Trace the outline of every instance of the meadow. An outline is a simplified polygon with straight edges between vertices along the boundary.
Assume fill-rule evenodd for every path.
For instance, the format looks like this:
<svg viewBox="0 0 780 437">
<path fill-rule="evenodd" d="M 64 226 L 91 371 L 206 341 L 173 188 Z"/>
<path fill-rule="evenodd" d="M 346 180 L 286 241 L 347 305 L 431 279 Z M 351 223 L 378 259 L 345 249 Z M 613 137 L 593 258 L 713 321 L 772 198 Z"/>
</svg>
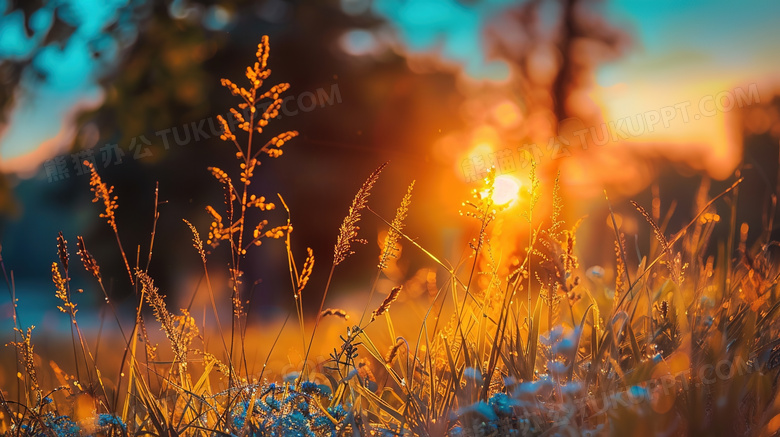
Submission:
<svg viewBox="0 0 780 437">
<path fill-rule="evenodd" d="M 695 211 L 680 229 L 669 229 L 671 211 L 662 211 L 658 197 L 649 205 L 632 204 L 644 224 L 641 234 L 650 241 L 648 253 L 633 254 L 605 192 L 612 233 L 601 243 L 614 248 L 613 266 L 584 268 L 577 255 L 591 249 L 577 245 L 579 222 L 566 223 L 558 178 L 545 190 L 534 164 L 518 198 L 521 208 L 510 211 L 496 200 L 496 173 L 491 171 L 458 208 L 478 229 L 462 263 L 454 266 L 419 244 L 413 236 L 426 230 L 406 230 L 405 219 L 415 211 L 414 182 L 410 180 L 393 217 L 383 217 L 371 208 L 372 192 L 388 163 L 379 165 L 359 187 L 340 227 L 332 230 L 335 240 L 332 254 L 294 251 L 294 221 L 283 197 L 262 198 L 251 183 L 263 160 L 281 157 L 286 147 L 294 147 L 297 131 L 275 132 L 272 128 L 290 84 L 269 85 L 269 40 L 263 37 L 243 87 L 225 78 L 221 83 L 238 101 L 231 120 L 219 117 L 227 153 L 235 153 L 234 169 L 207 168 L 224 193 L 224 202 L 207 207 L 211 222 L 208 229 L 197 229 L 188 218 L 181 223 L 192 232 L 191 256 L 200 258 L 211 326 L 190 308 L 171 308 L 149 272 L 154 244 L 168 244 L 152 227 L 149 253 L 144 258 L 121 247 L 118 191 L 88 162 L 91 190 L 100 215 L 115 234 L 120 263 L 137 304 L 132 324 L 123 322 L 96 260 L 83 237 L 55 236 L 57 257 L 51 260 L 52 291 L 60 301 L 59 311 L 70 320 L 73 373 L 34 351 L 40 339 L 32 326 L 19 325 L 14 304 L 15 340 L 5 350 L 16 355 L 15 386 L 0 389 L 0 430 L 7 436 L 509 436 L 532 435 L 777 435 L 780 430 L 780 399 L 776 390 L 780 358 L 777 244 L 769 239 L 774 211 L 766 213 L 766 229 L 754 243 L 748 244 L 748 226 L 736 221 L 741 177 L 735 174 L 728 189 L 710 197 L 708 185 L 699 190 Z M 255 248 L 274 241 L 287 261 L 290 286 L 285 292 L 295 304 L 301 365 L 281 371 L 246 352 L 253 333 L 247 318 L 252 299 L 242 275 Z M 393 311 L 407 289 L 400 283 L 386 290 L 378 285 L 403 249 L 423 253 L 441 274 L 424 282 L 433 298 L 419 321 Z M 110 345 L 113 367 L 99 367 L 93 338 L 81 331 L 76 295 L 83 291 L 71 286 L 72 270 L 83 268 L 94 281 L 83 293 L 99 293 L 123 341 Z M 361 314 L 334 307 L 330 291 L 337 269 L 347 269 L 350 257 L 375 257 L 376 267 Z M 368 246 L 359 226 L 363 220 L 378 220 L 386 230 L 379 254 Z M 329 272 L 325 290 L 310 290 L 309 279 L 316 268 Z M 522 230 L 495 226 L 503 214 L 519 214 Z M 287 222 L 270 223 L 264 214 L 273 209 L 287 211 Z M 322 327 L 334 320 L 342 321 L 343 333 L 334 337 Z M 263 341 L 275 347 L 287 322 L 277 332 L 265 331 Z M 314 360 L 313 354 L 324 342 L 332 352 L 326 360 Z M 310 314 L 303 300 L 320 297 L 316 314 Z M 12 301 L 16 302 L 14 284 L 2 266 Z M 725 238 L 713 236 L 716 225 L 729 228 Z M 230 307 L 230 319 L 220 318 L 220 308 Z M 539 212 L 541 203 L 550 203 L 549 211 Z"/>
</svg>

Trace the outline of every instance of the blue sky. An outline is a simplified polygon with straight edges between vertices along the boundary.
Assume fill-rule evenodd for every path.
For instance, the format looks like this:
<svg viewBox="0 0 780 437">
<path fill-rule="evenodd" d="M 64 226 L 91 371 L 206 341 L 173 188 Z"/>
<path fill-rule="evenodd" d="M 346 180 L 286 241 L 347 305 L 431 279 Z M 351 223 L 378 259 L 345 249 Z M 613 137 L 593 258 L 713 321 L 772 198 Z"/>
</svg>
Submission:
<svg viewBox="0 0 780 437">
<path fill-rule="evenodd" d="M 510 0 L 485 0 L 468 6 L 452 0 L 421 0 L 401 2 L 396 0 L 375 0 L 372 10 L 392 23 L 398 35 L 411 52 L 427 52 L 437 49 L 444 59 L 457 62 L 464 66 L 464 71 L 472 77 L 504 79 L 508 73 L 508 69 L 502 62 L 486 60 L 482 53 L 481 32 L 486 21 L 499 13 L 514 2 Z"/>
<path fill-rule="evenodd" d="M 650 70 L 646 74 L 653 74 L 662 69 L 665 60 L 669 60 L 671 70 L 681 71 L 690 68 L 718 68 L 728 71 L 752 72 L 757 67 L 776 67 L 775 45 L 780 42 L 780 27 L 776 24 L 780 15 L 780 2 L 768 0 L 755 0 L 743 2 L 724 0 L 701 1 L 641 0 L 615 0 L 601 3 L 601 8 L 611 22 L 625 29 L 635 37 L 635 43 L 629 56 L 602 69 L 599 79 L 606 83 L 620 81 L 629 74 L 639 74 L 638 68 Z M 517 2 L 512 0 L 483 0 L 467 7 L 455 0 L 375 0 L 372 11 L 389 20 L 408 50 L 421 53 L 435 51 L 445 59 L 461 63 L 469 75 L 480 78 L 501 78 L 507 71 L 496 62 L 486 60 L 482 53 L 482 31 L 486 22 Z"/>
<path fill-rule="evenodd" d="M 778 63 L 776 48 L 780 40 L 780 27 L 776 24 L 780 15 L 780 2 L 765 0 L 735 2 L 727 0 L 693 1 L 679 2 L 673 1 L 622 0 L 609 3 L 607 10 L 608 16 L 614 21 L 622 23 L 635 34 L 636 42 L 634 49 L 627 58 L 602 70 L 600 79 L 606 82 L 620 80 L 618 76 L 641 75 L 644 69 L 649 74 L 664 71 L 680 72 L 687 71 L 712 75 L 725 74 L 760 74 L 767 71 L 777 71 Z"/>
<path fill-rule="evenodd" d="M 116 63 L 119 41 L 102 32 L 105 28 L 119 19 L 119 8 L 127 4 L 127 0 L 61 0 L 49 2 L 31 16 L 30 22 L 34 33 L 28 36 L 24 27 L 24 17 L 21 11 L 0 14 L 0 58 L 25 59 L 32 57 L 33 68 L 46 75 L 46 80 L 42 82 L 32 78 L 33 71 L 28 69 L 23 76 L 16 105 L 10 115 L 7 129 L 0 139 L 0 161 L 15 158 L 37 148 L 42 143 L 49 142 L 49 155 L 64 152 L 67 142 L 50 141 L 59 135 L 73 135 L 71 121 L 78 107 L 98 105 L 102 98 L 102 91 L 97 82 L 101 73 Z M 53 23 L 55 8 L 59 8 L 59 18 L 77 29 L 63 46 L 56 44 L 40 47 L 42 39 Z M 133 39 L 135 30 L 124 20 L 120 37 Z M 8 9 L 7 0 L 0 0 L 0 12 Z M 93 50 L 100 50 L 100 58 L 92 57 Z"/>
</svg>

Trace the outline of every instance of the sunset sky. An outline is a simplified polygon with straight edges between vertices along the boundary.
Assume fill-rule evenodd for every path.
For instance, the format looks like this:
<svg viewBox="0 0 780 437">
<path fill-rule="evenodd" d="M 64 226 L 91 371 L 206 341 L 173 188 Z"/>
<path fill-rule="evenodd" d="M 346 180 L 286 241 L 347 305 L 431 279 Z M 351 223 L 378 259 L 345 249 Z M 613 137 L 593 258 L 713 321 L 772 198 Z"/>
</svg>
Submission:
<svg viewBox="0 0 780 437">
<path fill-rule="evenodd" d="M 628 54 L 615 61 L 601 66 L 596 75 L 596 84 L 590 96 L 602 109 L 604 121 L 615 121 L 676 105 L 686 108 L 687 118 L 680 112 L 663 128 L 648 129 L 625 142 L 638 144 L 668 143 L 671 155 L 681 146 L 693 150 L 707 150 L 701 166 L 717 177 L 726 177 L 739 159 L 739 144 L 727 127 L 728 105 L 723 105 L 720 111 L 714 105 L 714 98 L 723 91 L 736 96 L 736 88 L 745 93 L 757 90 L 760 97 L 768 101 L 776 89 L 780 60 L 775 53 L 780 34 L 776 19 L 780 14 L 780 3 L 760 0 L 737 4 L 726 0 L 680 2 L 619 0 L 601 3 L 608 21 L 628 32 L 633 39 Z M 406 49 L 412 52 L 434 52 L 443 59 L 461 64 L 467 76 L 489 80 L 504 80 L 510 71 L 501 60 L 485 59 L 480 39 L 486 22 L 515 2 L 500 0 L 479 2 L 467 8 L 455 1 L 429 0 L 406 2 L 400 9 L 397 2 L 386 0 L 375 2 L 374 10 L 392 22 Z M 701 104 L 707 115 L 699 114 Z M 428 20 L 420 17 L 437 17 Z"/>
<path fill-rule="evenodd" d="M 739 87 L 757 86 L 760 96 L 768 100 L 774 88 L 780 61 L 775 52 L 780 33 L 776 20 L 780 13 L 780 3 L 767 0 L 756 0 L 739 4 L 725 0 L 679 2 L 619 0 L 601 4 L 607 19 L 633 36 L 632 45 L 627 55 L 600 68 L 591 97 L 603 110 L 604 120 L 615 120 L 683 102 L 691 102 L 693 112 L 702 98 Z M 78 108 L 92 107 L 102 100 L 102 89 L 96 84 L 100 74 L 118 64 L 117 49 L 120 42 L 101 34 L 101 29 L 117 20 L 125 27 L 124 38 L 131 42 L 136 30 L 133 25 L 116 16 L 116 8 L 122 3 L 91 0 L 65 0 L 69 4 L 90 13 L 67 16 L 78 29 L 62 50 L 55 46 L 46 47 L 33 61 L 35 67 L 50 74 L 47 84 L 33 88 L 23 87 L 5 127 L 0 128 L 0 169 L 31 174 L 42 160 L 63 153 L 75 133 L 72 118 Z M 465 6 L 456 0 L 377 0 L 372 4 L 359 0 L 342 0 L 343 9 L 349 13 L 371 12 L 387 20 L 402 50 L 417 54 L 429 53 L 451 65 L 459 65 L 467 76 L 481 80 L 504 80 L 510 69 L 499 59 L 485 59 L 483 39 L 486 24 L 515 2 L 507 0 L 486 0 Z M 723 176 L 735 158 L 723 112 L 683 124 L 680 116 L 667 127 L 629 139 L 636 143 L 667 142 L 708 148 L 714 152 L 706 166 L 716 175 Z M 38 34 L 25 35 L 21 12 L 0 16 L 0 58 L 25 58 L 40 43 Z M 52 7 L 44 7 L 30 18 L 33 31 L 47 29 L 52 19 Z M 350 35 L 351 44 L 358 49 L 367 47 L 380 38 L 365 32 Z M 89 53 L 97 44 L 104 55 L 95 60 Z M 0 0 L 0 12 L 8 9 L 7 0 Z"/>
</svg>

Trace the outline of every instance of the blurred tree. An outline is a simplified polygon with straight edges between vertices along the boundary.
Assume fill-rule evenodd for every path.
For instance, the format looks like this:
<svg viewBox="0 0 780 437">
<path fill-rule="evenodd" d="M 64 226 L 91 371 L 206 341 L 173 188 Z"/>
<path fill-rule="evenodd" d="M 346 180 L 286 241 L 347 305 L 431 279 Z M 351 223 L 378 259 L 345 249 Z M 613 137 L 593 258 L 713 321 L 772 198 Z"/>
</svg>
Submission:
<svg viewBox="0 0 780 437">
<path fill-rule="evenodd" d="M 72 34 L 75 28 L 61 17 L 56 8 L 54 9 L 53 20 L 49 26 L 42 27 L 31 24 L 31 17 L 37 11 L 46 6 L 46 2 L 42 0 L 12 0 L 6 7 L 5 11 L 0 10 L 0 14 L 19 14 L 23 15 L 24 30 L 28 38 L 39 41 L 33 48 L 26 53 L 18 53 L 0 57 L 0 123 L 6 122 L 7 112 L 13 101 L 15 92 L 20 83 L 23 71 L 31 66 L 33 60 L 44 46 L 51 44 L 64 45 Z"/>
<path fill-rule="evenodd" d="M 576 118 L 585 123 L 601 122 L 598 111 L 594 111 L 593 103 L 585 97 L 592 87 L 597 67 L 602 63 L 616 59 L 624 53 L 630 41 L 628 34 L 606 21 L 599 6 L 604 2 L 598 0 L 530 0 L 510 9 L 493 23 L 487 30 L 489 49 L 493 55 L 509 61 L 514 72 L 512 85 L 520 94 L 527 118 L 531 118 L 540 113 L 550 123 L 541 138 L 549 138 L 559 134 L 559 124 L 569 118 Z M 538 134 L 534 132 L 529 135 L 535 140 Z"/>
<path fill-rule="evenodd" d="M 412 75 L 402 57 L 385 48 L 378 56 L 354 56 L 344 53 L 339 41 L 349 29 L 379 29 L 381 22 L 368 11 L 355 15 L 345 14 L 338 3 L 325 0 L 300 1 L 270 0 L 262 1 L 185 1 L 159 2 L 123 12 L 126 20 L 137 20 L 138 35 L 118 54 L 119 63 L 103 72 L 104 102 L 99 108 L 80 114 L 74 150 L 93 150 L 100 161 L 100 148 L 115 143 L 126 153 L 121 165 L 97 165 L 105 180 L 116 187 L 120 205 L 118 219 L 123 242 L 133 260 L 139 251 L 143 260 L 148 248 L 154 185 L 159 180 L 161 201 L 158 233 L 151 273 L 161 287 L 172 289 L 188 271 L 197 271 L 196 256 L 188 257 L 189 231 L 180 220 L 187 217 L 203 232 L 209 225 L 204 206 L 221 198 L 220 186 L 209 177 L 206 167 L 216 165 L 230 170 L 233 150 L 214 138 L 166 145 L 158 133 L 174 127 L 179 130 L 226 111 L 232 104 L 232 96 L 218 84 L 222 76 L 239 82 L 262 34 L 271 35 L 271 82 L 290 82 L 294 99 L 287 106 L 292 111 L 270 126 L 275 129 L 297 128 L 303 135 L 285 147 L 289 156 L 263 164 L 255 193 L 272 198 L 280 191 L 293 211 L 296 222 L 295 250 L 302 251 L 309 245 L 319 254 L 330 253 L 337 228 L 361 179 L 380 163 L 392 157 L 395 170 L 387 172 L 387 183 L 377 188 L 377 198 L 396 199 L 410 176 L 430 173 L 429 146 L 439 134 L 460 124 L 454 77 L 448 73 Z M 91 222 L 79 224 L 98 259 L 114 260 L 116 248 L 108 229 L 100 222 L 95 205 L 90 204 L 86 178 L 79 177 L 18 192 L 35 193 L 41 203 L 50 200 L 84 210 L 78 216 Z M 247 285 L 262 277 L 259 289 L 265 303 L 288 302 L 284 295 L 263 291 L 288 286 L 283 252 L 270 244 L 247 270 Z M 136 161 L 128 146 L 142 135 L 149 140 L 150 154 Z M 333 97 L 331 102 L 306 110 L 308 93 Z M 377 262 L 370 256 L 353 261 L 368 273 Z M 364 227 L 366 239 L 373 240 L 377 224 L 367 221 Z M 437 210 L 439 204 L 419 204 L 421 217 Z M 115 279 L 123 275 L 120 264 L 105 266 Z M 105 31 L 122 32 L 119 21 Z M 30 231 L 7 232 L 6 240 Z M 30 259 L 24 265 L 47 265 L 40 260 Z M 385 213 L 392 214 L 395 205 L 386 205 Z M 313 285 L 323 280 L 315 275 Z"/>
</svg>

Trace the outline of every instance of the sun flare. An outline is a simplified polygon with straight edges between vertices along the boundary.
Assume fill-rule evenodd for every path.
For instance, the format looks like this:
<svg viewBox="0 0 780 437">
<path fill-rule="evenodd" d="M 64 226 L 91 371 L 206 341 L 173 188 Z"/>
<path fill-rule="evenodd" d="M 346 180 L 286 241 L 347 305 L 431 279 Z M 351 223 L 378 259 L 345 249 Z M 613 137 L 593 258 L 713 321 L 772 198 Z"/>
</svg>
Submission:
<svg viewBox="0 0 780 437">
<path fill-rule="evenodd" d="M 507 175 L 500 175 L 496 177 L 494 184 L 494 189 L 492 197 L 493 203 L 497 206 L 503 206 L 510 207 L 516 204 L 519 199 L 520 194 L 521 182 L 515 177 Z"/>
</svg>

